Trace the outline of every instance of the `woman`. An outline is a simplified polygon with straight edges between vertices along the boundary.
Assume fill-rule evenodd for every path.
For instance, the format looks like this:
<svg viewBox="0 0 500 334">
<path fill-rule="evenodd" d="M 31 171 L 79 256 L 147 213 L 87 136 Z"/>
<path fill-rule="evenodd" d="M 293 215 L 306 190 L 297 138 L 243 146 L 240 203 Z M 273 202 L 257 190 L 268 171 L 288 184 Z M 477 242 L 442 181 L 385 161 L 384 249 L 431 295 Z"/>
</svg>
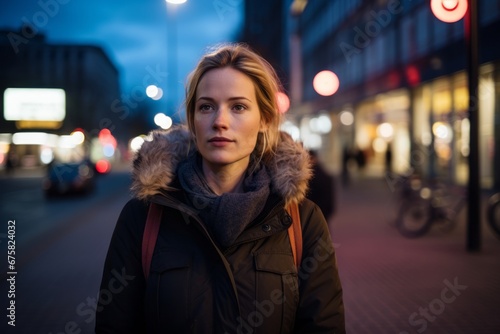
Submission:
<svg viewBox="0 0 500 334">
<path fill-rule="evenodd" d="M 96 333 L 345 333 L 342 292 L 333 248 L 326 222 L 318 207 L 305 198 L 310 171 L 308 152 L 279 130 L 280 119 L 276 99 L 279 85 L 275 72 L 266 61 L 243 45 L 224 45 L 203 56 L 189 79 L 186 94 L 187 129 L 180 125 L 168 131 L 153 132 L 150 140 L 143 144 L 134 162 L 132 189 L 136 197 L 126 204 L 118 220 L 106 259 L 96 315 Z M 141 247 L 148 208 L 151 201 L 163 206 L 163 215 L 148 278 L 142 274 Z M 284 207 L 293 202 L 299 203 L 303 240 L 303 254 L 300 269 L 295 266 L 287 230 L 292 222 Z"/>
</svg>

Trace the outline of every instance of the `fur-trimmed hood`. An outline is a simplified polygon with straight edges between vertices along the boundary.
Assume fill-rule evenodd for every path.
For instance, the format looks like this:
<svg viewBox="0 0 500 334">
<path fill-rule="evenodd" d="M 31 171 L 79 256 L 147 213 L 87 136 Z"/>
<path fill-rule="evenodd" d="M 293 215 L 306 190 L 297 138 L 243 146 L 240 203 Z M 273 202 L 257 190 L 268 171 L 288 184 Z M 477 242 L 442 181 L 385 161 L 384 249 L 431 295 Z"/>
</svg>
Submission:
<svg viewBox="0 0 500 334">
<path fill-rule="evenodd" d="M 185 126 L 177 125 L 168 130 L 158 130 L 152 131 L 138 152 L 134 160 L 132 175 L 132 185 L 131 189 L 134 196 L 139 199 L 144 200 L 169 189 L 175 175 L 179 163 L 188 157 L 189 153 L 196 148 L 190 132 Z M 308 188 L 308 184 L 312 174 L 310 159 L 308 152 L 298 143 L 294 142 L 288 134 L 282 132 L 276 154 L 272 160 L 266 164 L 271 176 L 273 190 L 283 197 L 286 203 L 295 202 L 299 203 L 305 198 Z"/>
</svg>

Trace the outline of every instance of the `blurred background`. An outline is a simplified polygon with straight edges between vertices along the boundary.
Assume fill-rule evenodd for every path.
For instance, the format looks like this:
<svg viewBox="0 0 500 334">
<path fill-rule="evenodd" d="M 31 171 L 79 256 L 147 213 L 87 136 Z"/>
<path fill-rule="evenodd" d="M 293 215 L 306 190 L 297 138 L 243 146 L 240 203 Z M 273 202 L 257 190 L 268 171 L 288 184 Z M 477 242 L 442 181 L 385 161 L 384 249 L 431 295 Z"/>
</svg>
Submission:
<svg viewBox="0 0 500 334">
<path fill-rule="evenodd" d="M 319 162 L 332 179 L 332 214 L 328 217 L 346 285 L 346 305 L 355 311 L 348 315 L 348 328 L 354 333 L 500 333 L 500 325 L 489 306 L 499 302 L 500 243 L 485 224 L 487 200 L 500 189 L 500 2 L 496 0 L 469 1 L 459 0 L 280 0 L 264 2 L 236 0 L 194 1 L 145 0 L 141 1 L 21 0 L 2 4 L 0 15 L 0 167 L 1 251 L 7 253 L 8 221 L 16 221 L 16 268 L 8 270 L 5 260 L 1 265 L 1 307 L 9 305 L 7 272 L 17 271 L 18 304 L 17 315 L 17 333 L 92 332 L 96 296 L 106 249 L 119 211 L 128 198 L 130 161 L 149 131 L 184 121 L 183 98 L 186 77 L 209 46 L 224 42 L 246 42 L 274 66 L 284 86 L 279 101 L 284 118 L 282 129 L 316 153 Z M 452 223 L 459 228 L 445 236 L 431 233 L 417 241 L 403 238 L 391 224 L 400 215 L 400 185 L 416 174 L 420 180 L 440 180 L 458 198 Z M 433 316 L 408 319 L 439 296 L 444 281 L 456 278 L 477 292 L 450 304 L 435 304 Z M 375 283 L 389 301 L 381 301 L 375 291 L 358 290 Z M 464 317 L 462 311 L 480 304 L 486 307 L 472 317 Z M 372 248 L 385 253 L 375 261 L 360 251 Z M 375 264 L 382 258 L 392 277 Z M 396 289 L 407 291 L 404 295 L 390 295 Z M 363 314 L 368 324 L 359 326 Z M 373 306 L 362 308 L 361 300 Z M 469 276 L 471 265 L 476 275 Z"/>
</svg>

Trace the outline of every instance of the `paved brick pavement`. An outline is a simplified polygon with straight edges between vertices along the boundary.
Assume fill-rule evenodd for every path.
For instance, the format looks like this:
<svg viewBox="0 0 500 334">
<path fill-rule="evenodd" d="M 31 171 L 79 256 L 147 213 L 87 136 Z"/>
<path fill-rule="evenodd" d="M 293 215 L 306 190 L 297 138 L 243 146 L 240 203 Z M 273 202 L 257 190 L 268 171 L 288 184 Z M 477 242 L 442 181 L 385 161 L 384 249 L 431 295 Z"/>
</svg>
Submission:
<svg viewBox="0 0 500 334">
<path fill-rule="evenodd" d="M 349 334 L 366 333 L 375 334 L 380 333 L 403 334 L 423 333 L 430 334 L 450 333 L 457 334 L 500 334 L 500 240 L 495 237 L 483 220 L 482 229 L 482 246 L 480 252 L 470 253 L 466 251 L 466 211 L 462 210 L 454 230 L 446 234 L 434 229 L 427 235 L 417 239 L 407 239 L 401 236 L 392 224 L 395 216 L 395 204 L 394 197 L 385 181 L 380 179 L 355 180 L 349 188 L 338 188 L 337 214 L 330 221 L 333 239 L 336 246 L 340 275 L 343 282 L 347 328 Z"/>
</svg>

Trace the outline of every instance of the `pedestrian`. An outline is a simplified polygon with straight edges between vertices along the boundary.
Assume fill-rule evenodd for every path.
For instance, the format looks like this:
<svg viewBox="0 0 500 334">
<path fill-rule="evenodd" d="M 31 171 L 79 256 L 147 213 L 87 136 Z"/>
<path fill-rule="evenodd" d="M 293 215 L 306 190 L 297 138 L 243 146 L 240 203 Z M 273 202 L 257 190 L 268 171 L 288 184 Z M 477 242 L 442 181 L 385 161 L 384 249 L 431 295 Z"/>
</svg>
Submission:
<svg viewBox="0 0 500 334">
<path fill-rule="evenodd" d="M 388 143 L 386 148 L 385 155 L 385 163 L 386 175 L 390 175 L 392 172 L 392 158 L 393 156 L 392 147 L 391 143 Z"/>
<path fill-rule="evenodd" d="M 6 159 L 5 169 L 7 174 L 11 175 L 14 171 L 16 163 L 16 154 L 14 150 L 11 146 L 7 154 Z"/>
<path fill-rule="evenodd" d="M 348 146 L 344 146 L 342 152 L 342 165 L 341 172 L 342 184 L 345 188 L 346 187 L 350 185 L 350 170 L 349 172 L 350 167 L 350 163 L 352 159 L 352 155 L 353 155 L 351 150 Z"/>
<path fill-rule="evenodd" d="M 311 150 L 310 153 L 313 170 L 313 175 L 309 185 L 309 190 L 307 196 L 310 200 L 317 204 L 328 221 L 332 217 L 335 212 L 335 206 L 336 202 L 335 195 L 335 180 L 333 175 L 326 171 L 322 164 L 318 159 L 318 155 L 316 151 Z"/>
<path fill-rule="evenodd" d="M 165 131 L 153 131 L 134 159 L 132 175 L 132 190 L 135 197 L 125 205 L 118 219 L 106 257 L 96 313 L 96 333 L 345 333 L 342 290 L 330 234 L 324 217 L 316 205 L 305 198 L 308 180 L 311 175 L 308 152 L 279 130 L 280 117 L 276 99 L 280 86 L 275 72 L 267 62 L 244 44 L 227 44 L 218 47 L 203 56 L 188 79 L 185 102 L 187 126 L 179 125 Z M 150 269 L 143 274 L 141 245 L 150 203 L 162 206 L 163 214 Z M 297 269 L 287 231 L 292 219 L 284 209 L 289 203 L 298 203 L 302 229 L 302 265 Z"/>
</svg>

